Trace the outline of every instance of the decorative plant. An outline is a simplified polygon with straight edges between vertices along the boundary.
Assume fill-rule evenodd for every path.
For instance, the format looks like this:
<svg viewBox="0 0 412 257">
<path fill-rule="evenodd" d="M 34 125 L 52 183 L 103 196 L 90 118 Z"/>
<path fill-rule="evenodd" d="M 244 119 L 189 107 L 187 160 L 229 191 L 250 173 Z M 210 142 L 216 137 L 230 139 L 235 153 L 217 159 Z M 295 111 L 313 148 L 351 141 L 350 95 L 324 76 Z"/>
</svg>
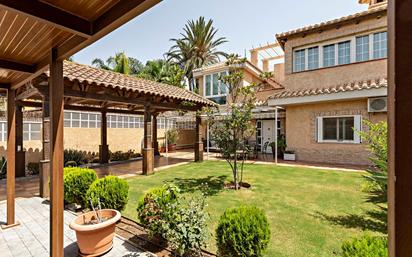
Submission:
<svg viewBox="0 0 412 257">
<path fill-rule="evenodd" d="M 29 162 L 27 166 L 27 170 L 29 171 L 31 175 L 35 175 L 39 174 L 40 170 L 40 163 L 36 162 Z"/>
<path fill-rule="evenodd" d="M 254 256 L 259 257 L 263 255 L 268 245 L 270 238 L 270 231 L 268 222 L 265 213 L 259 208 L 251 206 L 239 206 L 241 207 L 227 209 L 221 217 L 216 231 L 217 239 L 218 255 L 224 257 L 233 257 Z"/>
<path fill-rule="evenodd" d="M 179 134 L 177 130 L 175 129 L 171 129 L 166 132 L 167 134 L 167 139 L 168 145 L 172 145 L 177 143 L 179 136 Z"/>
<path fill-rule="evenodd" d="M 388 161 L 388 146 L 387 142 L 388 130 L 386 121 L 375 123 L 365 120 L 363 122 L 368 128 L 367 130 L 362 132 L 358 132 L 363 140 L 368 143 L 368 148 L 372 155 L 370 158 L 373 164 L 373 168 L 367 170 L 368 174 L 365 178 L 367 179 L 367 183 L 370 183 L 371 193 L 375 199 L 380 199 L 380 201 L 385 202 L 387 201 L 387 189 L 388 167 L 387 169 Z"/>
<path fill-rule="evenodd" d="M 278 156 L 283 156 L 283 155 L 285 152 L 287 146 L 286 143 L 286 139 L 284 135 L 282 134 L 280 135 L 278 135 L 277 144 L 278 152 Z M 276 142 L 272 142 L 268 145 L 272 148 L 272 152 L 274 156 L 275 154 Z"/>
<path fill-rule="evenodd" d="M 85 152 L 77 150 L 69 149 L 65 149 L 64 152 L 64 162 L 65 166 L 69 166 L 70 165 L 67 165 L 68 163 L 71 164 L 70 166 L 76 166 L 80 165 L 85 163 L 86 156 Z M 74 165 L 73 164 L 73 163 L 77 163 Z"/>
<path fill-rule="evenodd" d="M 91 198 L 94 205 L 98 204 L 99 198 L 101 203 L 102 208 L 107 209 L 114 209 L 119 211 L 123 210 L 126 205 L 128 201 L 128 194 L 129 186 L 126 181 L 115 176 L 107 176 L 93 182 L 87 191 L 86 195 L 87 199 Z"/>
<path fill-rule="evenodd" d="M 64 198 L 65 202 L 70 203 L 75 203 L 79 204 L 84 207 L 88 204 L 86 195 L 87 191 L 92 183 L 97 180 L 97 176 L 95 171 L 91 169 L 85 168 L 80 168 L 76 167 L 70 168 L 65 167 L 64 170 Z"/>
<path fill-rule="evenodd" d="M 250 147 L 246 144 L 247 139 L 253 134 L 255 129 L 251 122 L 252 118 L 252 110 L 255 106 L 256 98 L 256 92 L 261 85 L 253 83 L 247 86 L 243 85 L 243 70 L 241 69 L 246 61 L 237 55 L 230 55 L 226 63 L 229 71 L 227 76 L 221 76 L 220 80 L 225 87 L 228 93 L 229 103 L 225 112 L 228 113 L 219 120 L 215 120 L 216 112 L 210 109 L 207 112 L 211 131 L 214 136 L 214 140 L 221 153 L 222 157 L 228 162 L 232 170 L 234 186 L 237 190 L 242 183 L 244 163 L 246 159 L 247 154 L 251 151 Z M 240 160 L 240 169 L 239 166 L 239 158 Z M 272 76 L 267 74 L 264 76 Z"/>
<path fill-rule="evenodd" d="M 172 185 L 165 185 L 161 187 L 153 189 L 144 196 L 140 201 L 137 210 L 140 221 L 149 229 L 151 236 L 156 235 L 165 239 L 176 253 L 180 256 L 201 256 L 201 249 L 205 244 L 207 237 L 206 220 L 208 215 L 204 212 L 205 202 L 204 196 L 196 196 L 190 199 L 185 199 L 181 196 L 177 187 Z"/>
<path fill-rule="evenodd" d="M 388 241 L 386 237 L 372 237 L 368 235 L 361 236 L 363 237 L 353 239 L 352 241 L 347 241 L 343 243 L 341 248 L 342 250 L 342 257 L 388 257 Z"/>
</svg>

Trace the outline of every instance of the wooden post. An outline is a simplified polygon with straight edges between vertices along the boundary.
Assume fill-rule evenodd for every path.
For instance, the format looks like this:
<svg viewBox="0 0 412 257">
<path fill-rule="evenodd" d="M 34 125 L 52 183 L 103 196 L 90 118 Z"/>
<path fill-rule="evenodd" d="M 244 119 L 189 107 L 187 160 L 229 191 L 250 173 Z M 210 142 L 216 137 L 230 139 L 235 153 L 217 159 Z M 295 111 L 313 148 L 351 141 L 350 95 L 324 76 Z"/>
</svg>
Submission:
<svg viewBox="0 0 412 257">
<path fill-rule="evenodd" d="M 109 162 L 109 147 L 107 143 L 107 111 L 103 110 L 101 113 L 101 144 L 99 147 L 99 154 L 100 162 L 101 164 L 105 164 Z"/>
<path fill-rule="evenodd" d="M 152 145 L 152 130 L 153 132 L 152 125 L 152 116 L 150 108 L 147 106 L 145 107 L 144 120 L 144 138 L 143 159 L 143 174 L 146 175 L 152 174 L 154 169 L 154 151 Z"/>
<path fill-rule="evenodd" d="M 50 196 L 50 183 L 49 185 L 50 177 L 50 120 L 49 99 L 49 95 L 46 91 L 43 96 L 42 109 L 42 160 L 40 160 L 40 195 L 42 198 L 46 198 Z"/>
<path fill-rule="evenodd" d="M 64 107 L 63 94 L 64 96 L 63 65 L 62 60 L 57 60 L 57 49 L 52 49 L 50 58 L 50 83 L 49 87 L 50 105 L 50 141 L 51 145 L 50 160 L 50 173 L 51 177 L 50 184 L 51 197 L 50 216 L 50 256 L 55 257 L 64 257 L 64 242 L 63 238 L 64 234 L 64 203 L 63 180 L 63 151 Z"/>
<path fill-rule="evenodd" d="M 153 131 L 153 138 L 152 145 L 154 150 L 154 154 L 155 156 L 159 156 L 160 154 L 158 145 L 157 132 L 157 119 L 158 113 L 154 113 L 153 116 L 153 125 L 152 123 Z"/>
<path fill-rule="evenodd" d="M 15 157 L 16 149 L 16 107 L 15 98 L 16 94 L 15 90 L 8 90 L 7 99 L 7 136 L 8 136 L 7 141 L 7 224 L 4 226 L 2 226 L 3 229 L 13 227 L 19 224 L 15 220 L 15 175 L 16 161 Z"/>
<path fill-rule="evenodd" d="M 202 162 L 203 160 L 203 148 L 202 135 L 202 131 L 201 118 L 198 114 L 196 117 L 196 141 L 194 146 L 195 150 L 195 161 L 198 162 Z"/>
<path fill-rule="evenodd" d="M 411 116 L 412 104 L 411 94 L 412 86 L 412 75 L 411 71 L 412 63 L 412 47 L 411 49 L 412 35 L 409 30 L 412 26 L 412 20 L 409 15 L 412 11 L 412 1 L 408 0 L 392 0 L 388 2 L 388 37 L 389 41 L 388 82 L 388 130 L 389 134 L 388 199 L 388 217 L 389 249 L 390 257 L 412 257 L 412 171 L 411 173 L 412 163 L 411 153 L 412 135 L 410 131 L 412 125 L 412 114 Z"/>
<path fill-rule="evenodd" d="M 15 112 L 16 110 L 16 139 L 15 164 L 16 165 L 15 172 L 16 177 L 24 177 L 25 175 L 25 152 L 23 148 L 23 110 L 22 112 L 23 107 L 19 105 L 16 105 Z"/>
</svg>

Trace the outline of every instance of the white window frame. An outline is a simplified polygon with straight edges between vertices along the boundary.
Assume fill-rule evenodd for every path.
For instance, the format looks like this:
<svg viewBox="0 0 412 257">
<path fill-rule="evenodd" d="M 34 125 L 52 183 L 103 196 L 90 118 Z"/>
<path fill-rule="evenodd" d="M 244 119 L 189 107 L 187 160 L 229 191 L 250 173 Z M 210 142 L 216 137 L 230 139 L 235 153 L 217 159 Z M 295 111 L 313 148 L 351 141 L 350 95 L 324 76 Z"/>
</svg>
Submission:
<svg viewBox="0 0 412 257">
<path fill-rule="evenodd" d="M 228 71 L 219 71 L 221 72 L 217 72 L 206 74 L 203 77 L 203 93 L 204 97 L 208 99 L 222 97 L 227 97 L 227 93 L 228 89 L 226 87 L 226 93 L 222 93 L 222 87 L 223 83 L 222 81 L 218 79 L 218 94 L 213 94 L 213 77 L 216 76 L 227 75 L 228 73 Z M 206 77 L 209 76 L 211 77 L 211 95 L 206 95 Z M 227 99 L 226 100 L 227 102 Z"/>
<path fill-rule="evenodd" d="M 324 68 L 329 68 L 338 66 L 365 62 L 373 60 L 377 60 L 382 59 L 387 57 L 378 58 L 374 58 L 374 34 L 385 32 L 387 32 L 387 28 L 380 28 L 366 33 L 362 33 L 333 40 L 331 40 L 319 43 L 310 44 L 303 46 L 296 47 L 292 49 L 292 69 L 293 73 L 296 73 L 306 71 L 311 71 Z M 356 37 L 369 36 L 369 59 L 364 61 L 356 61 Z M 338 44 L 346 41 L 350 41 L 350 63 L 344 64 L 339 64 L 338 55 Z M 323 46 L 335 44 L 335 63 L 333 66 L 329 66 L 325 67 L 323 61 Z M 319 59 L 318 64 L 319 64 L 317 69 L 309 69 L 308 58 L 308 48 L 319 47 Z M 295 66 L 295 53 L 301 50 L 305 50 L 305 61 L 304 70 L 296 71 Z"/>
<path fill-rule="evenodd" d="M 42 122 L 36 121 L 30 121 L 26 122 L 23 122 L 23 140 L 26 141 L 41 140 L 42 138 Z M 38 132 L 40 136 L 39 139 L 32 139 L 32 135 L 33 131 L 32 130 L 32 126 L 33 124 L 37 124 L 40 125 L 40 128 Z M 28 133 L 28 139 L 24 140 L 24 134 L 25 132 Z M 24 125 L 28 125 L 28 131 L 25 131 L 24 129 Z M 36 132 L 37 134 L 37 131 Z"/>
<path fill-rule="evenodd" d="M 362 130 L 362 115 L 341 115 L 339 116 L 322 116 L 316 117 L 316 134 L 317 142 L 320 143 L 333 143 L 352 144 L 361 144 L 361 138 L 359 134 Z M 350 118 L 353 117 L 354 119 L 354 140 L 324 140 L 323 137 L 323 120 L 326 118 Z"/>
</svg>

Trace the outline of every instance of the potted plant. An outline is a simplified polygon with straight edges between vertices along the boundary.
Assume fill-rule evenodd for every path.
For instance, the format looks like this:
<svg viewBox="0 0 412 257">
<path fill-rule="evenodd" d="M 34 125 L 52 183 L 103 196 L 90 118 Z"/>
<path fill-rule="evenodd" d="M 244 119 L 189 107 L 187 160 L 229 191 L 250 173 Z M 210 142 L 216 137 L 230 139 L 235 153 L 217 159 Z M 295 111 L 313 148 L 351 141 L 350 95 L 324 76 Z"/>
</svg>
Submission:
<svg viewBox="0 0 412 257">
<path fill-rule="evenodd" d="M 113 240 L 115 232 L 115 223 L 120 220 L 121 215 L 118 210 L 104 209 L 102 210 L 92 211 L 80 215 L 70 223 L 70 228 L 76 232 L 77 242 L 81 256 L 99 256 L 111 250 L 113 246 Z"/>
<path fill-rule="evenodd" d="M 173 130 L 169 130 L 166 132 L 167 134 L 168 152 L 172 152 L 176 150 L 176 145 L 178 138 L 178 131 L 175 129 L 171 129 Z"/>
<path fill-rule="evenodd" d="M 294 161 L 296 160 L 295 151 L 291 150 L 286 150 L 283 155 L 284 156 L 284 160 L 290 161 Z"/>
</svg>

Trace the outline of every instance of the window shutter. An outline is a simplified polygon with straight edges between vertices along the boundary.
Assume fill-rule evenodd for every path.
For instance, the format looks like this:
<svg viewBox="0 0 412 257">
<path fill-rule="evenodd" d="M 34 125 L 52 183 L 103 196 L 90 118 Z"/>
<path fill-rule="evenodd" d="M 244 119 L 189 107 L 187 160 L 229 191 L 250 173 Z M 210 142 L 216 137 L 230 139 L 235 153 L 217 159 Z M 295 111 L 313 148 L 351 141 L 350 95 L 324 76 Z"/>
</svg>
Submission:
<svg viewBox="0 0 412 257">
<path fill-rule="evenodd" d="M 354 142 L 360 144 L 361 142 L 361 137 L 358 133 L 362 131 L 362 116 L 360 115 L 355 115 L 354 120 Z"/>
<path fill-rule="evenodd" d="M 323 142 L 323 136 L 322 138 L 323 130 L 323 119 L 324 118 L 320 117 L 315 118 L 317 119 L 316 126 L 317 129 L 316 130 L 317 142 Z"/>
</svg>

